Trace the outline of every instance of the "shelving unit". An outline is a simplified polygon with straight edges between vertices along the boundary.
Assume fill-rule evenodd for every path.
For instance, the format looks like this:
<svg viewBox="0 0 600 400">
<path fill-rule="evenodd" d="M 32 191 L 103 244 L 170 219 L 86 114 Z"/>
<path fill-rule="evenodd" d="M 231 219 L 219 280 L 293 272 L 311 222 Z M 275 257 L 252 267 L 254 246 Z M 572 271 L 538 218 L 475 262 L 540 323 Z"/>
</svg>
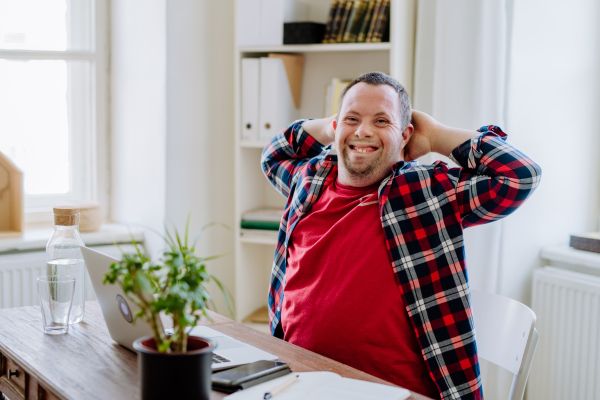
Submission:
<svg viewBox="0 0 600 400">
<path fill-rule="evenodd" d="M 267 142 L 241 141 L 241 59 L 245 57 L 263 57 L 270 53 L 285 53 L 304 54 L 305 60 L 301 99 L 298 114 L 299 118 L 322 118 L 325 86 L 334 78 L 352 79 L 368 71 L 382 71 L 399 80 L 411 95 L 412 91 L 416 7 L 415 0 L 392 0 L 390 8 L 390 43 L 365 43 L 265 46 L 250 46 L 236 47 L 234 56 L 235 116 L 235 218 L 236 230 L 235 279 L 236 321 L 241 321 L 267 303 L 270 275 L 276 243 L 276 236 L 242 234 L 240 226 L 242 213 L 261 207 L 284 207 L 286 199 L 275 190 L 263 175 L 260 165 L 261 152 Z M 323 14 L 321 23 L 327 19 L 322 0 L 302 0 Z"/>
</svg>

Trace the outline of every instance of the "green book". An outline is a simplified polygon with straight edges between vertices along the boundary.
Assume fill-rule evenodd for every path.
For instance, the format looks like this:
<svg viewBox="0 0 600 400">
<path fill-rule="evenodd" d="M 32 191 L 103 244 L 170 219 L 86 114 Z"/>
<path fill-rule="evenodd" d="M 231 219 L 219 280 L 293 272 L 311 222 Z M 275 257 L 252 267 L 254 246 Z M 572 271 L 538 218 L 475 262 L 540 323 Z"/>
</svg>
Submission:
<svg viewBox="0 0 600 400">
<path fill-rule="evenodd" d="M 339 32 L 338 32 L 336 41 L 341 44 L 346 27 L 349 17 L 351 11 L 353 6 L 354 1 L 347 1 L 345 4 L 345 8 L 343 11 L 341 19 Z"/>
<path fill-rule="evenodd" d="M 379 13 L 380 8 L 383 2 L 383 0 L 376 0 L 373 12 L 369 26 L 369 28 L 366 35 L 365 42 L 371 42 L 372 37 L 374 29 L 375 26 L 378 19 Z"/>
<path fill-rule="evenodd" d="M 280 226 L 279 222 L 257 221 L 250 221 L 242 220 L 241 223 L 241 229 L 246 229 L 271 230 L 278 231 Z"/>
<path fill-rule="evenodd" d="M 335 12 L 332 23 L 332 27 L 329 33 L 329 43 L 333 43 L 337 42 L 337 35 L 340 30 L 340 25 L 344 10 L 345 10 L 346 0 L 340 0 L 337 6 L 336 12 Z"/>
<path fill-rule="evenodd" d="M 388 25 L 389 20 L 390 0 L 384 0 L 379 11 L 378 16 L 378 20 L 375 26 L 372 37 L 371 42 L 381 42 Z"/>
<path fill-rule="evenodd" d="M 366 11 L 360 27 L 359 32 L 357 36 L 357 42 L 365 42 L 366 37 L 369 29 L 371 20 L 376 2 L 375 0 L 368 1 L 368 3 Z"/>
<path fill-rule="evenodd" d="M 353 6 L 350 16 L 349 16 L 345 32 L 342 41 L 346 43 L 352 43 L 357 41 L 357 38 L 365 12 L 367 8 L 367 2 L 364 0 L 355 0 Z"/>
<path fill-rule="evenodd" d="M 328 43 L 329 41 L 330 34 L 332 30 L 333 22 L 338 7 L 339 1 L 340 0 L 333 0 L 331 4 L 330 10 L 326 27 L 326 29 L 322 43 Z"/>
</svg>

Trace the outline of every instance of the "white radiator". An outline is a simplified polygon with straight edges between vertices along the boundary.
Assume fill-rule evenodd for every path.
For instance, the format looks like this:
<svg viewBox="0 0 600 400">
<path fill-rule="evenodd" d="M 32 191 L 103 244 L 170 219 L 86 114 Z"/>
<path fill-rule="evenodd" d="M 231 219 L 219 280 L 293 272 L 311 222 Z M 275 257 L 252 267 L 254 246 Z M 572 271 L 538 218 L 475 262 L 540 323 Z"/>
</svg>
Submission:
<svg viewBox="0 0 600 400">
<path fill-rule="evenodd" d="M 595 400 L 600 399 L 600 277 L 568 271 L 552 267 L 545 267 L 534 271 L 532 308 L 537 316 L 536 327 L 539 334 L 539 341 L 530 374 L 527 391 L 527 400 Z"/>
<path fill-rule="evenodd" d="M 4 255 L 0 256 L 0 308 L 4 308 L 30 306 L 39 304 L 36 280 L 38 276 L 46 275 L 46 255 L 44 251 L 34 252 Z M 94 249 L 114 257 L 119 257 L 120 252 L 116 246 L 110 245 L 108 246 L 93 246 Z M 86 273 L 85 300 L 95 300 L 96 298 L 88 273 Z M 134 251 L 133 246 L 129 244 L 121 244 L 120 247 L 123 251 Z"/>
</svg>

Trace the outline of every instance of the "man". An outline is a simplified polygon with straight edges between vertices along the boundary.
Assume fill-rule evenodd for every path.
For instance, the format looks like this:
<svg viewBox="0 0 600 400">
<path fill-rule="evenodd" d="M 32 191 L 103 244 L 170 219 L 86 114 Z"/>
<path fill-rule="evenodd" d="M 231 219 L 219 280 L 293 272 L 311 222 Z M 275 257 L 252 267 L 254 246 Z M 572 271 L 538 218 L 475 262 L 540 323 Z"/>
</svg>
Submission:
<svg viewBox="0 0 600 400">
<path fill-rule="evenodd" d="M 288 199 L 281 225 L 272 273 L 269 300 L 271 331 L 274 335 L 419 393 L 436 398 L 483 398 L 482 393 L 465 263 L 462 228 L 497 220 L 513 212 L 539 185 L 541 169 L 530 160 L 505 142 L 506 136 L 498 127 L 490 126 L 474 131 L 446 127 L 422 112 L 412 111 L 407 93 L 398 82 L 383 73 L 371 72 L 353 80 L 341 95 L 338 115 L 328 119 L 296 121 L 276 136 L 263 152 L 262 167 L 268 179 Z M 429 166 L 418 166 L 414 160 L 431 152 L 449 156 L 463 168 L 449 169 L 445 163 L 439 161 Z M 329 154 L 332 143 L 338 156 Z"/>
</svg>

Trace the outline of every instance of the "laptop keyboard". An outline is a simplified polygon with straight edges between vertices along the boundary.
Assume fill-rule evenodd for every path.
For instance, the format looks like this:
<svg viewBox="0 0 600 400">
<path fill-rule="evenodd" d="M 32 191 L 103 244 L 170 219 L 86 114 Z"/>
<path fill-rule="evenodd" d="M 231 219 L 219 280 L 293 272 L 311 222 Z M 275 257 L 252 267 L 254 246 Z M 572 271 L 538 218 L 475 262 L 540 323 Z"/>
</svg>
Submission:
<svg viewBox="0 0 600 400">
<path fill-rule="evenodd" d="M 226 362 L 230 362 L 230 360 L 226 358 L 213 353 L 212 356 L 212 364 L 217 364 Z"/>
</svg>

